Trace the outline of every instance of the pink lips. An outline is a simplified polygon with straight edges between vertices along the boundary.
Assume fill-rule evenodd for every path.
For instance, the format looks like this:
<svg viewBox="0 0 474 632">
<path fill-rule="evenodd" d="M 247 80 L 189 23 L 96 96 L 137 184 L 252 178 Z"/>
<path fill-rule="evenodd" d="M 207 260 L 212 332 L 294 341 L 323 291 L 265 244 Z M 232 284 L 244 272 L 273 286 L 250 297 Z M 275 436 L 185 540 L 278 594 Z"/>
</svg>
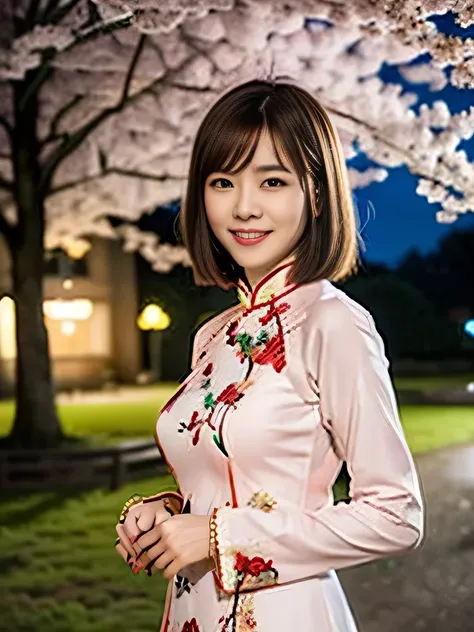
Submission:
<svg viewBox="0 0 474 632">
<path fill-rule="evenodd" d="M 255 238 L 243 238 L 236 235 L 235 233 L 231 232 L 232 235 L 235 240 L 240 244 L 246 246 L 254 245 L 262 242 L 265 238 L 269 236 L 270 232 L 263 234 L 259 237 Z"/>
</svg>

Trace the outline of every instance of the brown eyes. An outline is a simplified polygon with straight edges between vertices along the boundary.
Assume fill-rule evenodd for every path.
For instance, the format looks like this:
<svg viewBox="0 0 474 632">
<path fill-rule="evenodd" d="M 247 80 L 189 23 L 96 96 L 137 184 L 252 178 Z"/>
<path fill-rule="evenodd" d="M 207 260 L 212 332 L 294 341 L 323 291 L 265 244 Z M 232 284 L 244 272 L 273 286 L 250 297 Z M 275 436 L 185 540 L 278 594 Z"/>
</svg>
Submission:
<svg viewBox="0 0 474 632">
<path fill-rule="evenodd" d="M 232 188 L 233 186 L 231 181 L 225 178 L 218 178 L 210 181 L 210 186 L 217 188 Z M 267 187 L 263 188 L 278 188 L 287 185 L 284 181 L 279 178 L 269 178 L 264 181 L 264 183 L 272 183 Z M 217 183 L 226 183 L 222 186 L 217 186 Z"/>
</svg>

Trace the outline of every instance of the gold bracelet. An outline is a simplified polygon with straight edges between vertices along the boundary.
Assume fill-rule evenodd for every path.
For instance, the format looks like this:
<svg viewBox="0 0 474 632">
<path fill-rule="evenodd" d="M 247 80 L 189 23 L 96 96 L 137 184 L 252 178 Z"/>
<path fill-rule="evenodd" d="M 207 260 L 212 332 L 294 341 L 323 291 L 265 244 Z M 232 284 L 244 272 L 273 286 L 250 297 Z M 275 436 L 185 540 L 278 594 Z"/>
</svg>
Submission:
<svg viewBox="0 0 474 632">
<path fill-rule="evenodd" d="M 126 502 L 122 510 L 119 518 L 119 522 L 123 524 L 126 518 L 131 507 L 142 502 L 143 498 L 140 494 L 133 494 Z"/>
<path fill-rule="evenodd" d="M 209 557 L 214 561 L 216 569 L 218 567 L 218 561 L 217 538 L 217 514 L 218 508 L 214 508 L 209 523 L 210 530 L 209 541 Z"/>
</svg>

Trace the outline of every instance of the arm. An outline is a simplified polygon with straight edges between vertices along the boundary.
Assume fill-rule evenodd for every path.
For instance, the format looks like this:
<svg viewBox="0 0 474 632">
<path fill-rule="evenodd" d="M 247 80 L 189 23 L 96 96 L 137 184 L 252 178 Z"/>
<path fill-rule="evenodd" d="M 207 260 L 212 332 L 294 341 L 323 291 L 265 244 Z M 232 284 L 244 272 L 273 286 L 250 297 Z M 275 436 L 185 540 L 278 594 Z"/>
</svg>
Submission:
<svg viewBox="0 0 474 632">
<path fill-rule="evenodd" d="M 221 508 L 215 510 L 214 530 L 216 543 L 217 578 L 226 592 L 256 588 L 275 583 L 284 583 L 402 553 L 419 545 L 423 536 L 423 506 L 417 475 L 402 431 L 381 338 L 375 329 L 372 318 L 359 307 L 349 307 L 340 298 L 317 306 L 316 325 L 308 332 L 306 344 L 308 369 L 319 403 L 321 422 L 333 438 L 333 447 L 340 458 L 346 461 L 352 478 L 349 505 L 343 502 L 314 511 L 279 501 L 269 513 L 251 507 Z M 246 564 L 246 559 L 254 558 L 257 570 L 264 569 L 260 575 L 253 573 L 238 586 L 238 572 L 235 568 Z"/>
</svg>

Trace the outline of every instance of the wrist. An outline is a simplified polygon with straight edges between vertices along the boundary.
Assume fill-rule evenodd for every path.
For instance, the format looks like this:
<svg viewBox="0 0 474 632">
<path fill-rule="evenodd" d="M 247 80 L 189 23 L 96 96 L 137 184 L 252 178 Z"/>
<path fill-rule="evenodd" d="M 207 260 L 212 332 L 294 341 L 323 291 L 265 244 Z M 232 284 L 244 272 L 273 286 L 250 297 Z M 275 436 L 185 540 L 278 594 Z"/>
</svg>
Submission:
<svg viewBox="0 0 474 632">
<path fill-rule="evenodd" d="M 153 503 L 157 503 L 161 504 L 166 511 L 171 515 L 175 515 L 181 513 L 182 508 L 184 499 L 183 499 L 182 495 L 176 492 L 163 492 L 152 496 L 144 498 L 143 501 L 144 504 Z"/>
</svg>

